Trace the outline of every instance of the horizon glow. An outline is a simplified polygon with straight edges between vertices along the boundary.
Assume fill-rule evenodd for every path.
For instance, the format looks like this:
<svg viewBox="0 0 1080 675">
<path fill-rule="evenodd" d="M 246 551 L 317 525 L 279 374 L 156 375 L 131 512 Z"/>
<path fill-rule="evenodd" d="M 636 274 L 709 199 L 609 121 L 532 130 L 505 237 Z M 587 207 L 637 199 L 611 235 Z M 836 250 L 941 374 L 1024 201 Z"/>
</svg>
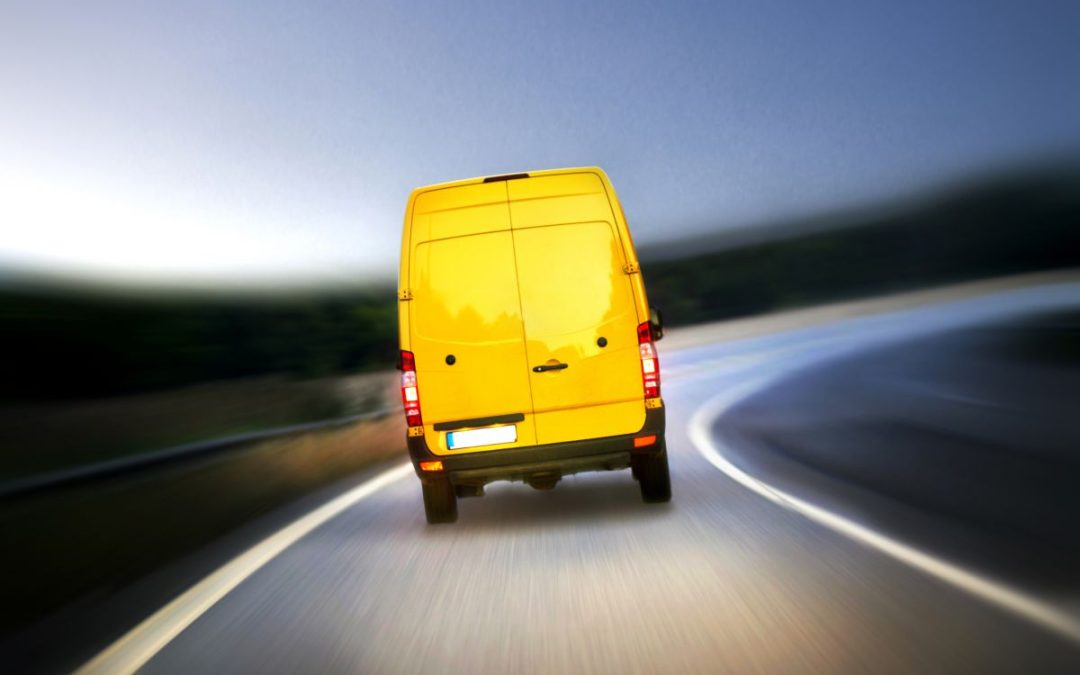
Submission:
<svg viewBox="0 0 1080 675">
<path fill-rule="evenodd" d="M 41 273 L 143 284 L 348 284 L 391 279 L 396 271 L 403 208 L 412 187 L 462 178 L 567 166 L 600 165 L 611 175 L 641 247 L 912 195 L 986 169 L 1034 158 L 1080 151 L 1080 4 L 1054 2 L 992 7 L 980 2 L 836 3 L 811 7 L 798 3 L 611 3 L 514 6 L 500 3 L 299 6 L 289 3 L 196 3 L 175 7 L 113 1 L 73 8 L 40 1 L 7 6 L 0 28 L 0 165 L 0 274 Z"/>
</svg>

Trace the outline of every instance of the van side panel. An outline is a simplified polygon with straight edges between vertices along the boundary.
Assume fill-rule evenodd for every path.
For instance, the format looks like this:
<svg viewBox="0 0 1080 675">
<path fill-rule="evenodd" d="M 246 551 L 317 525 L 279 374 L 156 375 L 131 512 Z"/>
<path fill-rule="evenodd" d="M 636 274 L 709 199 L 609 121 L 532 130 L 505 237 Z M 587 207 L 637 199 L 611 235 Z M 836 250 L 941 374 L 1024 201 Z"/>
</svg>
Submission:
<svg viewBox="0 0 1080 675">
<path fill-rule="evenodd" d="M 412 299 L 402 304 L 409 307 L 412 350 L 415 356 L 427 445 L 434 454 L 449 454 L 445 432 L 435 431 L 434 424 L 489 416 L 521 414 L 525 420 L 516 423 L 517 441 L 469 450 L 479 452 L 535 445 L 536 441 L 512 240 L 504 186 L 488 184 L 443 189 L 418 195 L 414 212 L 409 281 Z"/>
<path fill-rule="evenodd" d="M 633 433 L 641 428 L 645 420 L 636 329 L 638 322 L 634 284 L 623 268 L 626 263 L 624 244 L 611 207 L 604 182 L 594 172 L 528 178 L 507 184 L 529 365 L 566 364 L 566 369 L 530 373 L 538 444 L 544 444 Z"/>
</svg>

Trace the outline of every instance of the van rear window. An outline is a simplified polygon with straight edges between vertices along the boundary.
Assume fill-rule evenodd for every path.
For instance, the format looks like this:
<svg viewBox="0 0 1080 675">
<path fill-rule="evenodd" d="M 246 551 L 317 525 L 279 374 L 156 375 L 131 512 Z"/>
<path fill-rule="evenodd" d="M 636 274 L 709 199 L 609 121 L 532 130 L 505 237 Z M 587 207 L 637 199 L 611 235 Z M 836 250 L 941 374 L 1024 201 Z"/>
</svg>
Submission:
<svg viewBox="0 0 1080 675">
<path fill-rule="evenodd" d="M 522 339 L 522 335 L 512 239 L 509 230 L 426 242 L 416 245 L 412 266 L 413 285 L 412 318 L 417 333 L 429 339 L 447 342 L 476 342 L 478 335 L 491 342 Z"/>
<path fill-rule="evenodd" d="M 632 297 L 628 278 L 623 271 L 621 249 L 609 222 L 590 222 L 529 228 L 514 231 L 522 305 L 526 333 L 531 337 L 563 335 L 608 324 L 633 311 Z"/>
</svg>

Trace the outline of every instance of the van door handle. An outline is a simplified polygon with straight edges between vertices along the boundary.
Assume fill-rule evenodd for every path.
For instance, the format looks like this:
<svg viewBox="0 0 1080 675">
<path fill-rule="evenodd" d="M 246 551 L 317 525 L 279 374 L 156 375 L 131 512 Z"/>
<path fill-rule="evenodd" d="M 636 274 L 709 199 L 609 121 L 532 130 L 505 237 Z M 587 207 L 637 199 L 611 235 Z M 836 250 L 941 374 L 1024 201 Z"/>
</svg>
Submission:
<svg viewBox="0 0 1080 675">
<path fill-rule="evenodd" d="M 546 365 L 541 365 L 533 367 L 533 372 L 541 373 L 542 372 L 556 370 L 560 370 L 568 368 L 568 364 L 564 363 L 558 363 L 556 364 Z"/>
</svg>

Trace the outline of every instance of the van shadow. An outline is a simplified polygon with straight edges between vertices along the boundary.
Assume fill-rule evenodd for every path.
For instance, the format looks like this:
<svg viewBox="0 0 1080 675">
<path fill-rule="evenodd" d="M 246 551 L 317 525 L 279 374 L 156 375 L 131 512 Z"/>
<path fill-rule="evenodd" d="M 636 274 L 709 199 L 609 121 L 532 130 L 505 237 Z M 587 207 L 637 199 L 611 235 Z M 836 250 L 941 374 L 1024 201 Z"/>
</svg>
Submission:
<svg viewBox="0 0 1080 675">
<path fill-rule="evenodd" d="M 571 477 L 562 480 L 552 491 L 538 491 L 523 483 L 497 483 L 487 486 L 487 493 L 484 497 L 458 499 L 459 518 L 456 524 L 446 528 L 459 532 L 540 527 L 581 526 L 584 522 L 589 524 L 639 521 L 667 517 L 673 510 L 672 504 L 647 504 L 642 501 L 638 486 L 627 471 L 608 476 Z M 435 535 L 445 528 L 430 528 Z"/>
</svg>

